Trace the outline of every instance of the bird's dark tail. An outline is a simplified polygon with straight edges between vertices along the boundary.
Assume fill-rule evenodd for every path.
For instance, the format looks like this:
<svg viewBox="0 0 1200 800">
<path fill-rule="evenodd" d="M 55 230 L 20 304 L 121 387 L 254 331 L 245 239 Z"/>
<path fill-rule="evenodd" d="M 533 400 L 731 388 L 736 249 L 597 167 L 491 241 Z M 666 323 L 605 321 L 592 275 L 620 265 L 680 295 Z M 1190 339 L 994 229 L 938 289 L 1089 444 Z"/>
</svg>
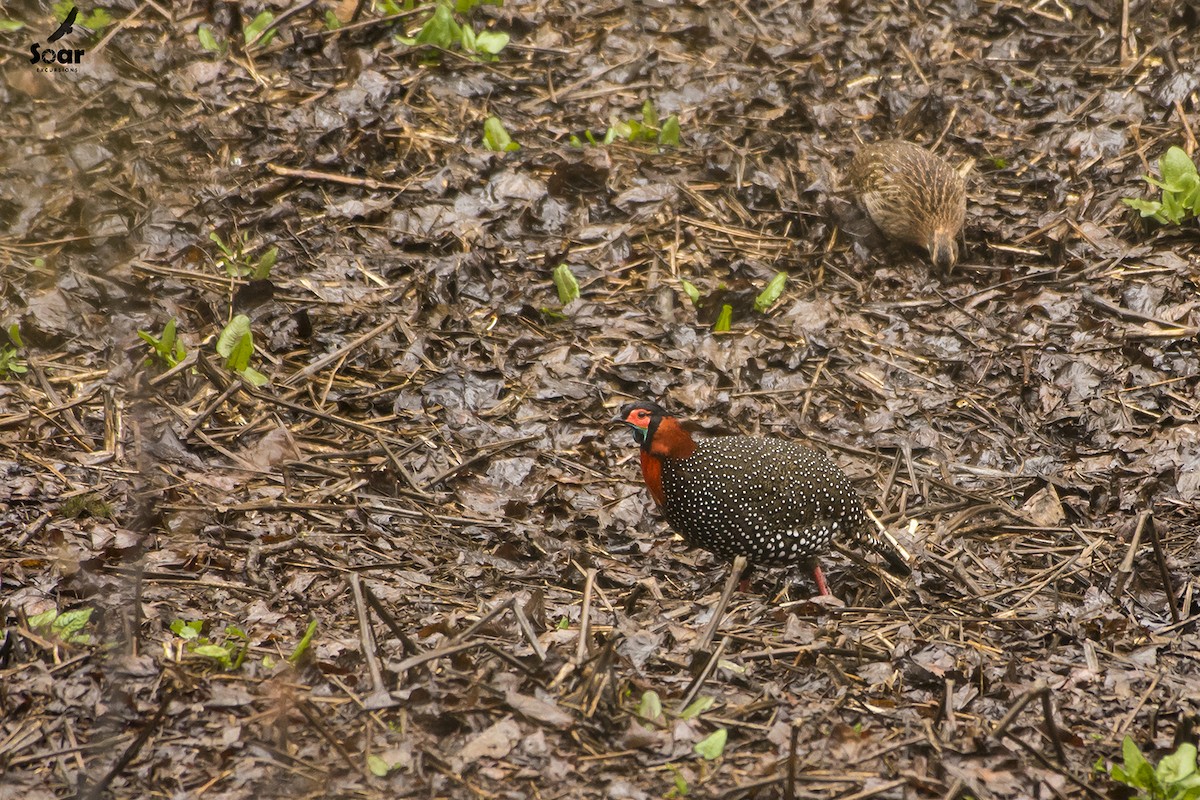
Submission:
<svg viewBox="0 0 1200 800">
<path fill-rule="evenodd" d="M 881 557 L 886 563 L 889 572 L 899 577 L 906 577 L 912 575 L 912 569 L 907 551 L 886 531 L 878 531 L 871 527 L 862 531 L 861 542 L 862 546 Z"/>
</svg>

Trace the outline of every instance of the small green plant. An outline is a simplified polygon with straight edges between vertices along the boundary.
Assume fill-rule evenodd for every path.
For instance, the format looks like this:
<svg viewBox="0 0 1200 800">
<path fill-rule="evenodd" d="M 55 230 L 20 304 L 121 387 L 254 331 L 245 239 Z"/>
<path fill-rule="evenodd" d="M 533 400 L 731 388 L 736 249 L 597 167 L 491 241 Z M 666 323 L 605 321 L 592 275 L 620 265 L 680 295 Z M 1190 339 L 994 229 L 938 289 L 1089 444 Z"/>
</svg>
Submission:
<svg viewBox="0 0 1200 800">
<path fill-rule="evenodd" d="M 72 495 L 64 501 L 59 511 L 61 517 L 69 519 L 77 519 L 85 516 L 97 519 L 105 518 L 113 519 L 113 511 L 111 503 L 107 502 L 100 493 L 92 492 Z"/>
<path fill-rule="evenodd" d="M 377 777 L 386 777 L 393 767 L 386 762 L 383 758 L 375 754 L 369 754 L 367 757 L 367 765 L 370 772 Z"/>
<path fill-rule="evenodd" d="M 327 30 L 334 31 L 343 27 L 341 22 L 332 10 L 327 10 L 325 13 L 324 19 Z"/>
<path fill-rule="evenodd" d="M 266 47 L 277 33 L 277 29 L 272 27 L 276 17 L 269 11 L 264 10 L 257 15 L 248 23 L 244 23 L 242 29 L 243 41 L 247 47 L 253 46 L 257 48 Z M 201 24 L 197 29 L 197 37 L 201 47 L 205 51 L 222 55 L 228 50 L 228 43 L 217 36 L 213 28 L 206 24 Z"/>
<path fill-rule="evenodd" d="M 218 39 L 211 26 L 204 24 L 200 24 L 197 30 L 197 37 L 201 48 L 207 52 L 219 54 L 224 54 L 227 48 L 226 43 L 222 40 Z"/>
<path fill-rule="evenodd" d="M 564 263 L 555 268 L 553 272 L 553 280 L 557 290 L 560 303 L 565 306 L 580 297 L 580 287 L 568 265 Z"/>
<path fill-rule="evenodd" d="M 764 313 L 780 299 L 787 284 L 787 274 L 779 271 L 755 298 L 753 305 L 755 312 Z M 712 329 L 715 333 L 731 331 L 734 307 L 729 303 L 722 303 Z M 706 300 L 695 285 L 685 279 L 681 279 L 681 287 L 696 308 L 703 308 L 712 298 Z M 713 296 L 724 296 L 725 286 L 719 286 Z"/>
<path fill-rule="evenodd" d="M 239 627 L 230 625 L 225 628 L 225 642 L 215 643 L 203 634 L 205 624 L 203 620 L 185 621 L 177 618 L 170 625 L 170 630 L 183 641 L 187 651 L 195 655 L 214 660 L 227 670 L 232 670 L 240 667 L 249 648 L 249 637 Z"/>
<path fill-rule="evenodd" d="M 28 369 L 23 360 L 18 357 L 18 351 L 23 349 L 23 344 L 19 331 L 19 325 L 14 323 L 8 327 L 7 332 L 10 344 L 0 346 L 0 379 L 9 378 L 26 373 Z"/>
<path fill-rule="evenodd" d="M 1113 780 L 1138 790 L 1137 800 L 1200 800 L 1200 772 L 1197 765 L 1197 748 L 1189 743 L 1180 744 L 1175 752 L 1162 758 L 1156 768 L 1150 764 L 1131 737 L 1126 736 L 1123 741 L 1123 765 L 1111 767 L 1110 774 Z"/>
<path fill-rule="evenodd" d="M 764 289 L 756 298 L 754 304 L 754 309 L 759 313 L 765 313 L 781 296 L 787 283 L 787 273 L 781 271 L 776 274 Z"/>
<path fill-rule="evenodd" d="M 23 28 L 24 27 L 24 23 L 18 20 L 6 19 L 0 19 L 0 32 L 14 32 Z"/>
<path fill-rule="evenodd" d="M 584 130 L 584 137 L 592 146 L 607 145 L 618 139 L 633 143 L 655 143 L 660 147 L 676 147 L 680 145 L 680 127 L 678 117 L 673 114 L 660 124 L 659 116 L 652 102 L 647 99 L 643 104 L 641 111 L 641 120 L 631 119 L 623 121 L 615 119 L 606 132 L 602 140 L 598 142 L 591 130 Z M 582 147 L 583 143 L 578 136 L 572 135 L 569 140 L 571 146 Z"/>
<path fill-rule="evenodd" d="M 651 724 L 665 724 L 660 696 L 654 690 L 647 690 L 643 694 L 638 704 L 636 712 L 641 719 L 643 726 L 650 727 Z"/>
<path fill-rule="evenodd" d="M 684 720 L 690 720 L 696 718 L 715 704 L 715 698 L 708 696 L 700 696 L 679 713 L 680 718 Z"/>
<path fill-rule="evenodd" d="M 569 266 L 564 263 L 555 268 L 552 273 L 552 279 L 557 291 L 558 298 L 563 311 L 545 306 L 540 309 L 543 315 L 549 320 L 553 321 L 567 319 L 566 307 L 580 297 L 580 287 Z"/>
<path fill-rule="evenodd" d="M 186 351 L 182 342 L 176 335 L 176 321 L 173 317 L 164 327 L 161 337 L 155 337 L 147 331 L 138 330 L 139 337 L 151 347 L 151 354 L 144 363 L 148 366 L 152 364 L 156 358 L 168 367 L 175 367 L 186 358 Z"/>
<path fill-rule="evenodd" d="M 103 8 L 97 8 L 88 13 L 77 17 L 75 23 L 94 32 L 98 33 L 114 22 L 111 14 Z M 55 20 L 61 23 L 77 4 L 72 0 L 62 0 L 53 4 L 52 8 Z"/>
<path fill-rule="evenodd" d="M 238 314 L 223 329 L 216 343 L 216 351 L 224 360 L 225 365 L 255 387 L 264 385 L 269 380 L 266 376 L 249 366 L 250 360 L 254 353 L 254 346 L 250 320 L 245 314 Z"/>
<path fill-rule="evenodd" d="M 254 17 L 249 24 L 243 26 L 243 37 L 247 46 L 265 47 L 275 37 L 277 30 L 271 27 L 275 19 L 274 15 L 269 11 L 264 10 Z"/>
<path fill-rule="evenodd" d="M 71 611 L 61 612 L 51 609 L 28 619 L 30 629 L 39 634 L 70 644 L 88 644 L 91 640 L 90 635 L 81 631 L 87 625 L 93 612 L 93 608 L 84 608 Z"/>
<path fill-rule="evenodd" d="M 318 624 L 315 619 L 310 621 L 304 634 L 294 650 L 287 658 L 288 662 L 294 665 L 304 658 L 309 649 Z"/>
<path fill-rule="evenodd" d="M 673 787 L 666 793 L 665 797 L 669 799 L 689 796 L 690 788 L 686 778 L 678 767 L 668 763 L 666 766 L 672 772 L 673 778 Z"/>
<path fill-rule="evenodd" d="M 1200 175 L 1195 164 L 1185 151 L 1173 145 L 1159 160 L 1160 180 L 1148 175 L 1143 177 L 1148 183 L 1162 189 L 1161 200 L 1147 200 L 1135 198 L 1122 198 L 1125 204 L 1138 211 L 1143 218 L 1150 217 L 1163 224 L 1179 224 L 1189 217 L 1200 217 Z"/>
<path fill-rule="evenodd" d="M 713 332 L 727 332 L 731 331 L 732 313 L 733 310 L 731 304 L 722 304 L 718 317 L 712 328 Z"/>
<path fill-rule="evenodd" d="M 475 6 L 490 2 L 490 0 L 456 0 L 454 7 L 444 0 L 439 0 L 432 15 L 427 18 L 414 37 L 397 36 L 400 42 L 409 46 L 426 46 L 449 51 L 456 47 L 476 61 L 497 61 L 499 52 L 510 42 L 509 33 L 485 30 L 476 31 L 470 23 L 459 24 L 454 15 L 466 16 Z M 496 0 L 495 5 L 502 5 L 502 0 Z"/>
<path fill-rule="evenodd" d="M 712 761 L 720 757 L 723 753 L 728 737 L 728 733 L 726 728 L 722 727 L 716 730 L 704 739 L 694 745 L 694 752 L 706 760 Z"/>
<path fill-rule="evenodd" d="M 512 152 L 520 149 L 520 145 L 511 138 L 501 121 L 496 116 L 491 116 L 484 122 L 484 129 L 483 144 L 486 149 L 493 152 Z"/>
<path fill-rule="evenodd" d="M 259 280 L 268 278 L 278 256 L 278 247 L 271 247 L 258 258 L 254 258 L 248 247 L 248 234 L 244 232 L 239 236 L 232 237 L 228 245 L 217 232 L 212 232 L 209 237 L 217 246 L 220 253 L 216 260 L 218 265 L 224 268 L 229 276 L 235 278 L 249 278 Z"/>
</svg>

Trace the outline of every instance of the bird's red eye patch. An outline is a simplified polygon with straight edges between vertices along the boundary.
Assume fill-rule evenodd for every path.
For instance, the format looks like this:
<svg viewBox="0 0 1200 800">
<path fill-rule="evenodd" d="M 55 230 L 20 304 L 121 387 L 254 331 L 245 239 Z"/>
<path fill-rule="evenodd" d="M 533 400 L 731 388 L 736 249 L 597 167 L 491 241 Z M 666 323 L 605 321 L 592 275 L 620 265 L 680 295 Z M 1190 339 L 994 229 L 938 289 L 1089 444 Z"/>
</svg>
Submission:
<svg viewBox="0 0 1200 800">
<path fill-rule="evenodd" d="M 625 421 L 630 424 L 640 428 L 648 428 L 651 420 L 651 414 L 645 409 L 635 409 L 630 412 Z"/>
</svg>

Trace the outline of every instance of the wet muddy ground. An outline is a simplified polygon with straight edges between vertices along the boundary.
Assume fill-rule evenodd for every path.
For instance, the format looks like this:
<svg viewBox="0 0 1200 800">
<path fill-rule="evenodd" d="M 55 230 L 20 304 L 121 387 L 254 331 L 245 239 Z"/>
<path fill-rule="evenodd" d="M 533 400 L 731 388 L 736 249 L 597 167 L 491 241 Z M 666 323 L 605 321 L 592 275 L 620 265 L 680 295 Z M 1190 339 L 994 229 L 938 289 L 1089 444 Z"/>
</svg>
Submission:
<svg viewBox="0 0 1200 800">
<path fill-rule="evenodd" d="M 25 26 L 1 35 L 0 323 L 20 327 L 0 388 L 0 590 L 6 630 L 0 652 L 0 797 L 701 797 L 924 798 L 1109 797 L 1114 785 L 1093 764 L 1117 759 L 1127 734 L 1156 759 L 1191 734 L 1200 699 L 1200 345 L 1200 228 L 1144 222 L 1120 198 L 1156 196 L 1142 178 L 1171 144 L 1193 151 L 1200 114 L 1195 4 L 1033 2 L 531 3 L 470 8 L 456 23 L 512 37 L 495 61 L 403 43 L 431 16 L 427 6 L 395 14 L 372 4 L 117 3 L 94 36 L 79 25 L 58 43 L 87 51 L 72 72 L 40 71 L 28 55 L 58 24 L 49 7 L 29 2 L 3 12 Z M 710 647 L 699 647 L 728 566 L 672 537 L 650 505 L 630 436 L 607 421 L 630 398 L 653 398 L 692 421 L 697 432 L 783 435 L 828 450 L 917 564 L 902 583 L 835 552 L 824 561 L 837 602 L 816 601 L 807 576 L 759 569 L 737 591 Z M 899 136 L 927 145 L 967 172 L 971 196 L 959 267 L 941 275 L 916 251 L 883 242 L 843 190 L 840 176 L 857 143 Z M 228 369 L 215 347 L 234 314 L 248 317 L 261 385 Z M 677 115 L 680 144 L 602 139 L 650 100 L 660 120 Z M 153 358 L 138 330 L 158 336 L 173 318 L 183 347 L 174 369 Z M 482 146 L 486 119 L 496 116 L 521 149 L 501 155 Z M 269 7 L 278 32 L 247 46 L 241 28 Z M 551 275 L 568 264 L 582 295 L 563 307 Z M 82 629 L 52 628 L 44 611 L 93 610 Z M 763 312 L 753 300 L 779 271 L 788 275 L 782 296 Z M 265 281 L 248 274 L 273 247 L 278 256 Z M 733 310 L 729 332 L 712 331 L 723 305 Z"/>
</svg>

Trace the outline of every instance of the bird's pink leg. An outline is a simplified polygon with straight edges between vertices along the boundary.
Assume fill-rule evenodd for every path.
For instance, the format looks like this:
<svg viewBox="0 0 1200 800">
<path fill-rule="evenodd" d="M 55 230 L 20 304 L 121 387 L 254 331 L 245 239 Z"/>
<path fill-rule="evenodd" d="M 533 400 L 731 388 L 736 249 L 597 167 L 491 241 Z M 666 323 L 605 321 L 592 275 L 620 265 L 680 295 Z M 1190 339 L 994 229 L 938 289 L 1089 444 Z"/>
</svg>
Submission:
<svg viewBox="0 0 1200 800">
<path fill-rule="evenodd" d="M 819 594 L 827 596 L 831 595 L 827 582 L 819 564 L 814 564 L 813 569 L 813 574 L 815 582 L 816 582 Z"/>
</svg>

